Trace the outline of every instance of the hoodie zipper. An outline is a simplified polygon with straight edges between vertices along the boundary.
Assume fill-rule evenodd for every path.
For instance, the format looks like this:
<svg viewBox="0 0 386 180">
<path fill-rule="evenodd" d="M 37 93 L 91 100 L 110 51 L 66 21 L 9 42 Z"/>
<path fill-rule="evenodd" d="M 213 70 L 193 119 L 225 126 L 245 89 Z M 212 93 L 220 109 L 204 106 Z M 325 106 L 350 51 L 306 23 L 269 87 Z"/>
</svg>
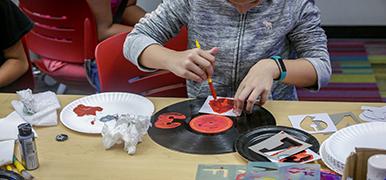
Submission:
<svg viewBox="0 0 386 180">
<path fill-rule="evenodd" d="M 239 24 L 240 24 L 239 29 L 237 44 L 236 50 L 235 69 L 233 72 L 234 72 L 233 91 L 235 93 L 236 93 L 238 86 L 237 81 L 238 83 L 238 71 L 239 73 L 238 67 L 239 69 L 238 64 L 240 59 L 241 53 L 242 39 L 244 35 L 245 29 L 245 24 L 247 13 L 243 14 L 242 13 L 240 19 Z"/>
</svg>

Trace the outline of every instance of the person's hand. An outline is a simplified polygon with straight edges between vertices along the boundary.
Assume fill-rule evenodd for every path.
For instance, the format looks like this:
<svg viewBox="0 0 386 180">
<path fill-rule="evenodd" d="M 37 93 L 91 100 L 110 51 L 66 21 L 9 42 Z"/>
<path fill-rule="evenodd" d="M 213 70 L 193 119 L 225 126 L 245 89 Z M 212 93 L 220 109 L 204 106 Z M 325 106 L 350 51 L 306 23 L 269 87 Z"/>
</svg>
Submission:
<svg viewBox="0 0 386 180">
<path fill-rule="evenodd" d="M 245 77 L 240 84 L 234 98 L 235 105 L 234 110 L 235 108 L 236 113 L 241 113 L 244 108 L 245 102 L 246 100 L 246 104 L 245 111 L 251 112 L 253 107 L 256 102 L 262 105 L 267 101 L 273 83 L 273 79 L 279 76 L 279 70 L 276 64 L 272 59 L 268 59 L 261 60 L 253 66 Z M 259 101 L 256 100 L 259 99 Z"/>
<path fill-rule="evenodd" d="M 213 48 L 210 50 L 204 50 L 197 48 L 191 49 L 184 51 L 176 52 L 172 58 L 168 61 L 166 65 L 168 70 L 181 77 L 198 82 L 202 82 L 212 75 L 214 71 L 215 57 L 219 50 L 218 48 Z"/>
</svg>

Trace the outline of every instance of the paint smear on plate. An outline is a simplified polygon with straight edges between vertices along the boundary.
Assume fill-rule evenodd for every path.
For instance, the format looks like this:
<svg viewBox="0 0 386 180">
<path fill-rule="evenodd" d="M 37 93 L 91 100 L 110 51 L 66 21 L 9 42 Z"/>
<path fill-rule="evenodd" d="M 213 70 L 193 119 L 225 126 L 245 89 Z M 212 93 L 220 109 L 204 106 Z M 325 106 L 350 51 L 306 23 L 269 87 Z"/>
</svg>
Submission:
<svg viewBox="0 0 386 180">
<path fill-rule="evenodd" d="M 95 116 L 97 111 L 102 111 L 103 109 L 102 107 L 96 106 L 95 107 L 91 106 L 86 106 L 82 104 L 79 104 L 78 106 L 73 109 L 73 112 L 77 114 L 77 116 L 81 117 L 87 115 L 93 115 Z"/>
</svg>

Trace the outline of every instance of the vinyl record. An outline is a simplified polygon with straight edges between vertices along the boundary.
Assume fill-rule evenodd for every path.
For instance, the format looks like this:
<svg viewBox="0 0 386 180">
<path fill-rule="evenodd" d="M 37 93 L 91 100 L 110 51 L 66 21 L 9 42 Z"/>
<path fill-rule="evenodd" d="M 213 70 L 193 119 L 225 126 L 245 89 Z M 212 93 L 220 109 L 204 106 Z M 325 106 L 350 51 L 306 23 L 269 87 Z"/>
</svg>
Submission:
<svg viewBox="0 0 386 180">
<path fill-rule="evenodd" d="M 297 129 L 289 127 L 279 126 L 262 126 L 241 135 L 237 139 L 235 145 L 236 151 L 244 158 L 249 161 L 265 161 L 269 162 L 269 160 L 265 157 L 256 153 L 248 148 L 249 147 L 267 139 L 272 136 L 282 131 L 290 135 L 299 140 L 307 143 L 312 145 L 311 150 L 315 152 L 319 152 L 319 148 L 320 146 L 318 141 L 315 137 L 308 133 L 304 131 Z"/>
<path fill-rule="evenodd" d="M 20 175 L 12 171 L 11 171 L 0 169 L 0 180 L 24 180 L 24 178 Z"/>
<path fill-rule="evenodd" d="M 271 125 L 275 125 L 276 121 L 271 113 L 262 107 L 256 106 L 251 114 L 244 113 L 238 117 L 231 117 L 214 115 L 210 115 L 199 113 L 199 110 L 205 101 L 205 99 L 194 99 L 174 104 L 163 109 L 156 113 L 152 118 L 152 126 L 148 132 L 149 135 L 156 143 L 169 149 L 187 153 L 200 154 L 215 154 L 235 152 L 234 145 L 235 140 L 240 134 L 248 131 L 260 126 Z"/>
</svg>

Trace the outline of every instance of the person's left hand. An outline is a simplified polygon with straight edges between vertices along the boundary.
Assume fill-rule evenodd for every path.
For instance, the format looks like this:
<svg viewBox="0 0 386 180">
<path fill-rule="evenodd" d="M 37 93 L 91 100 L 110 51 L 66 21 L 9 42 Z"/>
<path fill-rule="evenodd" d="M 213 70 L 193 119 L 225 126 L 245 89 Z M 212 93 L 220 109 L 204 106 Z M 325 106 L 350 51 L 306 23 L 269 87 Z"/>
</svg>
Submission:
<svg viewBox="0 0 386 180">
<path fill-rule="evenodd" d="M 245 109 L 246 111 L 251 112 L 253 107 L 259 97 L 258 104 L 263 105 L 267 100 L 273 83 L 273 79 L 279 76 L 279 70 L 276 63 L 274 60 L 268 59 L 261 60 L 253 66 L 245 77 L 240 84 L 234 98 L 235 109 L 236 113 L 240 114 L 244 108 L 245 101 L 247 102 Z"/>
</svg>

